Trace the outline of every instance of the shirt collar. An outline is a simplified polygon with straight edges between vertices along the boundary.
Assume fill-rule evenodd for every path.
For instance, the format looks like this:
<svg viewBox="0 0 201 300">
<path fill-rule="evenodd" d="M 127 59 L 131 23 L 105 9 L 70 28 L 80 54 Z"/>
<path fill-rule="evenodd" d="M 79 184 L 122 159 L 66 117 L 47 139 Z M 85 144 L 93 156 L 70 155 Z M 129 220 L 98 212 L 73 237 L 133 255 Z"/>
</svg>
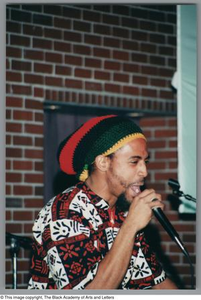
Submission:
<svg viewBox="0 0 201 300">
<path fill-rule="evenodd" d="M 96 207 L 100 209 L 107 210 L 109 209 L 109 205 L 107 201 L 96 194 L 87 186 L 85 182 L 78 182 L 76 186 L 80 189 L 84 191 L 89 199 Z"/>
</svg>

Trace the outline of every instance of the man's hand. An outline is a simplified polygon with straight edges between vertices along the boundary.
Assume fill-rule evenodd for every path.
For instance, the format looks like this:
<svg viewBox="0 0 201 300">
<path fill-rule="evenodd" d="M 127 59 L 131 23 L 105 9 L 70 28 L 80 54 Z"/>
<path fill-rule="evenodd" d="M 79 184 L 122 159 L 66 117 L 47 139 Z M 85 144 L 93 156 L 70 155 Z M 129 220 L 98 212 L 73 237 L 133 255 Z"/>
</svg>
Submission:
<svg viewBox="0 0 201 300">
<path fill-rule="evenodd" d="M 135 236 L 136 232 L 144 228 L 150 221 L 153 215 L 152 210 L 153 207 L 160 207 L 162 210 L 164 207 L 164 205 L 161 200 L 161 195 L 156 193 L 153 189 L 147 189 L 134 198 L 129 209 L 128 215 L 124 223 L 124 225 L 129 227 L 133 232 Z"/>
</svg>

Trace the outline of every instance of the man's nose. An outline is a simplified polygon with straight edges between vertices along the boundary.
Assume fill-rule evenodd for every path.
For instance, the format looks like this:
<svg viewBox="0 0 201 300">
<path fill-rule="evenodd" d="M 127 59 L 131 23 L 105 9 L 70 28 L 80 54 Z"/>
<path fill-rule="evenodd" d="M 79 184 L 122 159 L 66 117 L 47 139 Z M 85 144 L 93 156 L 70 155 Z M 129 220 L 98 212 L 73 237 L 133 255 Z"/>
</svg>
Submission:
<svg viewBox="0 0 201 300">
<path fill-rule="evenodd" d="M 143 161 L 142 161 L 139 166 L 139 174 L 140 176 L 147 177 L 148 174 L 147 167 L 146 163 Z"/>
</svg>

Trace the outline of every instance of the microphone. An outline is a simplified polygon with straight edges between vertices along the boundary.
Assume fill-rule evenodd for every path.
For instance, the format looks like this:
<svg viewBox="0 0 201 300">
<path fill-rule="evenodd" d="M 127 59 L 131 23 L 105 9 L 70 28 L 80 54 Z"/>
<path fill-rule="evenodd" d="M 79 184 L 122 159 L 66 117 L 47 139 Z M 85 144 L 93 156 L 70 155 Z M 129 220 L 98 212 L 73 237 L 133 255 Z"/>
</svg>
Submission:
<svg viewBox="0 0 201 300">
<path fill-rule="evenodd" d="M 163 212 L 161 208 L 157 207 L 153 207 L 152 210 L 155 216 L 160 223 L 169 235 L 173 241 L 175 241 L 183 252 L 185 253 L 185 255 L 188 253 L 180 239 L 180 238 L 177 232 L 170 222 L 166 216 Z M 155 199 L 151 201 L 154 201 L 158 199 Z"/>
<path fill-rule="evenodd" d="M 192 262 L 189 254 L 187 250 L 184 246 L 177 232 L 170 222 L 166 216 L 163 212 L 161 208 L 157 207 L 153 207 L 152 209 L 153 213 L 157 219 L 169 235 L 173 241 L 175 241 L 186 257 L 190 265 L 191 271 L 191 287 L 193 290 L 194 286 L 194 270 Z M 151 201 L 156 201 L 159 199 L 154 199 Z"/>
</svg>

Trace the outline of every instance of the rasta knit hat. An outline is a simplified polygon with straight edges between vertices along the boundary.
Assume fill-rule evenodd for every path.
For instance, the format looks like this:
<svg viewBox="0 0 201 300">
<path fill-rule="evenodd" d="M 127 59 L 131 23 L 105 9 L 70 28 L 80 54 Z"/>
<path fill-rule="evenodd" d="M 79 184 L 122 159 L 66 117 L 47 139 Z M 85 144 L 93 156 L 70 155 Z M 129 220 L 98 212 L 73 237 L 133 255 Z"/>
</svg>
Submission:
<svg viewBox="0 0 201 300">
<path fill-rule="evenodd" d="M 146 139 L 140 127 L 128 118 L 115 115 L 106 115 L 93 118 L 89 120 L 81 126 L 63 141 L 61 143 L 58 150 L 58 160 L 62 171 L 69 175 L 76 175 L 81 181 L 85 181 L 88 176 L 88 168 L 95 160 L 98 155 L 102 155 L 106 156 L 114 152 L 132 140 L 139 138 Z"/>
</svg>

